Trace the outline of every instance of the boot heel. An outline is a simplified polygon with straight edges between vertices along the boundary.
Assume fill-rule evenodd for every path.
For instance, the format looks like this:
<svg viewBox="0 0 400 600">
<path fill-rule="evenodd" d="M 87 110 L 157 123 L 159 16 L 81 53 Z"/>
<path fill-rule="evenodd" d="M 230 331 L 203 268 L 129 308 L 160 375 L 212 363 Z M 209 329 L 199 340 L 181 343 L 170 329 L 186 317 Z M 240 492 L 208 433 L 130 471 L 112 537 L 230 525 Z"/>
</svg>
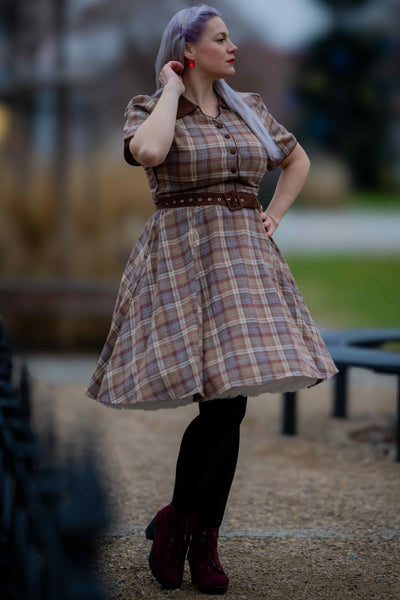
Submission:
<svg viewBox="0 0 400 600">
<path fill-rule="evenodd" d="M 147 527 L 145 531 L 145 535 L 147 539 L 152 540 L 154 540 L 155 532 L 155 516 Z"/>
</svg>

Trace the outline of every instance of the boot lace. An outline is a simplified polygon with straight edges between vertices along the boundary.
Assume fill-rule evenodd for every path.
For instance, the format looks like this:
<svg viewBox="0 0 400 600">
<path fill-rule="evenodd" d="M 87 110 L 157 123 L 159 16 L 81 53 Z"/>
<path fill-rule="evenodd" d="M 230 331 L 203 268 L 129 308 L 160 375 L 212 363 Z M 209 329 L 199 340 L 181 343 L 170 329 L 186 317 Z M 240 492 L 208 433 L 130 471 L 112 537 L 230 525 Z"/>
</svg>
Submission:
<svg viewBox="0 0 400 600">
<path fill-rule="evenodd" d="M 203 556 L 206 558 L 207 562 L 205 566 L 207 567 L 208 571 L 211 571 L 211 567 L 214 567 L 218 572 L 225 573 L 219 559 L 217 547 L 217 531 L 208 531 L 204 530 L 199 532 L 200 540 L 197 546 L 197 553 L 196 553 L 198 557 Z"/>
<path fill-rule="evenodd" d="M 181 562 L 184 562 L 189 541 L 189 535 L 188 526 L 185 521 L 181 521 L 171 533 L 167 549 L 166 556 L 171 561 L 177 560 Z"/>
</svg>

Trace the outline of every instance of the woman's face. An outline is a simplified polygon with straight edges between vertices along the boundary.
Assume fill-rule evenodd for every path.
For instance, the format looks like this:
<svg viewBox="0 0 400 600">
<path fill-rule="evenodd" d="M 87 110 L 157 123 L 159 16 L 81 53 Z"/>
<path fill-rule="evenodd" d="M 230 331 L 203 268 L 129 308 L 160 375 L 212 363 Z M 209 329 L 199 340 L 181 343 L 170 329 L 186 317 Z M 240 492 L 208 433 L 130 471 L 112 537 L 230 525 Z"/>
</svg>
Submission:
<svg viewBox="0 0 400 600">
<path fill-rule="evenodd" d="M 196 71 L 201 71 L 215 79 L 226 77 L 235 73 L 234 62 L 234 55 L 238 47 L 234 45 L 229 38 L 229 33 L 223 20 L 220 17 L 216 16 L 209 19 L 206 23 L 206 27 L 199 41 L 196 45 L 192 45 L 194 56 Z"/>
</svg>

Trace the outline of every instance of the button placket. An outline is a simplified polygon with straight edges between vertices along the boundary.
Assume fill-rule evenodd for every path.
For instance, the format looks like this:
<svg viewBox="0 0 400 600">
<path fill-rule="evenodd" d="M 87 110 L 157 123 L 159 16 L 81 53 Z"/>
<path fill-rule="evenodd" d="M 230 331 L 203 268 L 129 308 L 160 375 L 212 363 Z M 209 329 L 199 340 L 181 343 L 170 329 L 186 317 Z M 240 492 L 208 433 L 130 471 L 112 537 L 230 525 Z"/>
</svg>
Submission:
<svg viewBox="0 0 400 600">
<path fill-rule="evenodd" d="M 238 156 L 238 152 L 235 146 L 229 148 L 229 151 L 232 156 L 236 155 L 237 159 L 236 161 L 236 165 L 237 165 Z M 225 133 L 224 134 L 225 139 L 232 139 L 235 144 L 234 139 L 232 135 L 229 132 Z M 232 166 L 229 171 L 233 174 L 237 173 L 238 169 L 238 167 L 237 166 Z M 216 126 L 218 129 L 222 129 L 225 125 L 220 122 L 216 122 Z"/>
<path fill-rule="evenodd" d="M 232 159 L 235 155 L 236 159 L 235 162 L 235 166 L 232 166 L 230 170 L 231 170 L 231 173 L 235 174 L 238 170 L 238 153 L 236 147 L 232 147 L 230 150 L 230 154 L 232 155 Z"/>
</svg>

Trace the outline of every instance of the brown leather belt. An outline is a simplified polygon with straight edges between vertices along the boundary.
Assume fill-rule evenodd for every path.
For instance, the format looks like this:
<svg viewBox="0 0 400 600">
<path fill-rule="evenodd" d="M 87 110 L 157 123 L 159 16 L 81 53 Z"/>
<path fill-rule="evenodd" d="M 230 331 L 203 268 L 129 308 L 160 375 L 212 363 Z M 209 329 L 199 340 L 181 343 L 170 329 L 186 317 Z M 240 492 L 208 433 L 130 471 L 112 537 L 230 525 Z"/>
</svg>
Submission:
<svg viewBox="0 0 400 600">
<path fill-rule="evenodd" d="M 235 190 L 231 192 L 198 192 L 175 194 L 157 200 L 156 205 L 156 209 L 167 208 L 172 208 L 182 206 L 226 205 L 232 211 L 244 208 L 251 208 L 258 209 L 261 213 L 263 208 L 254 192 L 239 192 Z"/>
</svg>

